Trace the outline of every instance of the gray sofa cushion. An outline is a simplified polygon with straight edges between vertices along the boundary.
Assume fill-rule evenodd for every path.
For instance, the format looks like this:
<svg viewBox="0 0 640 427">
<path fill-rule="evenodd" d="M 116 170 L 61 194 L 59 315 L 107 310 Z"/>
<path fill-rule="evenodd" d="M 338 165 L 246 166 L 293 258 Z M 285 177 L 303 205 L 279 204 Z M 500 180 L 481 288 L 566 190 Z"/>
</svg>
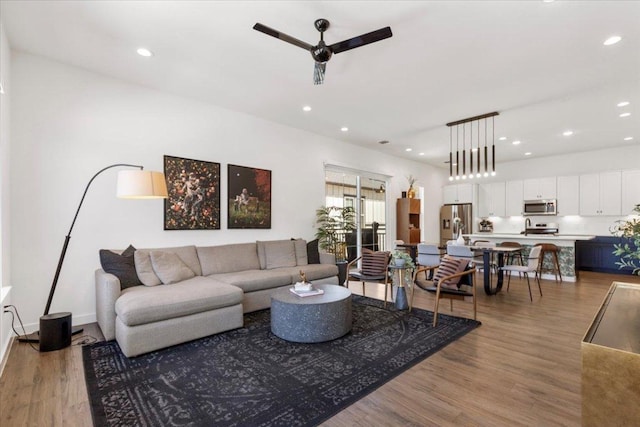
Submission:
<svg viewBox="0 0 640 427">
<path fill-rule="evenodd" d="M 305 266 L 308 264 L 307 249 L 307 242 L 303 239 L 295 239 L 294 242 L 296 261 L 296 266 Z"/>
<path fill-rule="evenodd" d="M 295 283 L 300 281 L 300 271 L 302 270 L 305 274 L 307 281 L 312 281 L 338 275 L 338 267 L 334 264 L 308 264 L 310 265 L 284 268 L 277 271 L 288 272 L 291 276 L 291 283 Z"/>
<path fill-rule="evenodd" d="M 260 267 L 263 269 L 272 269 L 286 267 L 293 267 L 297 265 L 295 245 L 293 240 L 276 240 L 272 241 L 256 241 L 260 263 Z"/>
<path fill-rule="evenodd" d="M 197 252 L 202 268 L 202 275 L 207 276 L 214 274 L 227 273 L 248 270 L 255 270 L 260 269 L 260 265 L 255 243 L 241 243 L 239 244 L 233 244 L 216 246 L 198 247 Z"/>
<path fill-rule="evenodd" d="M 265 270 L 252 270 L 221 274 L 217 274 L 209 277 L 227 284 L 236 286 L 246 292 L 251 292 L 261 290 L 274 288 L 290 284 L 292 283 L 290 269 Z"/>
<path fill-rule="evenodd" d="M 201 276 L 197 276 L 182 282 L 165 286 L 147 287 L 141 286 L 125 289 L 117 300 L 115 306 L 116 313 L 121 322 L 128 326 L 132 326 L 170 319 L 230 306 L 241 303 L 243 298 L 242 289 Z"/>
<path fill-rule="evenodd" d="M 150 251 L 154 250 L 174 253 L 179 256 L 182 261 L 198 276 L 203 275 L 195 245 L 189 246 L 165 248 L 143 249 L 137 249 L 134 255 L 136 270 L 141 282 L 147 286 L 155 286 L 161 284 L 162 282 L 153 269 L 150 256 Z"/>
<path fill-rule="evenodd" d="M 150 253 L 151 262 L 154 271 L 163 284 L 172 284 L 189 279 L 195 276 L 195 273 L 182 261 L 178 255 L 170 252 L 152 250 Z"/>
</svg>

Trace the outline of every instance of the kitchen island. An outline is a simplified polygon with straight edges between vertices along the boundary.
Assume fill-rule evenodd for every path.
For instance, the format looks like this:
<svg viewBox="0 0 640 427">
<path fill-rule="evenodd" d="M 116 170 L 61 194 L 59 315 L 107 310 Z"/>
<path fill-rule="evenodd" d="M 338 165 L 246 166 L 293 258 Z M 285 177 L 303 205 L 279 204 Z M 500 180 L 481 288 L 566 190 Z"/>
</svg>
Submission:
<svg viewBox="0 0 640 427">
<path fill-rule="evenodd" d="M 475 233 L 462 236 L 473 242 L 477 240 L 485 240 L 497 244 L 508 241 L 520 243 L 523 247 L 523 256 L 526 261 L 526 257 L 533 246 L 539 243 L 550 243 L 556 245 L 560 251 L 558 255 L 563 280 L 572 282 L 576 281 L 577 274 L 576 265 L 576 258 L 575 241 L 590 240 L 596 237 L 592 235 L 532 234 L 488 233 Z M 543 269 L 552 268 L 551 259 L 546 257 L 543 265 Z M 541 278 L 548 279 L 555 279 L 554 274 L 543 274 Z"/>
</svg>

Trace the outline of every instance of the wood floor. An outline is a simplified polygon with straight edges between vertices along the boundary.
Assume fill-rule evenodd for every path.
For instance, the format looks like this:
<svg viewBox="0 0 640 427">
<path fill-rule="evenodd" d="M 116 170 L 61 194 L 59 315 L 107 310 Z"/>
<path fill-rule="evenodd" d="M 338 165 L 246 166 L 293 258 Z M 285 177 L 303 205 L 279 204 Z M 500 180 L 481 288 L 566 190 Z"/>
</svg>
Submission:
<svg viewBox="0 0 640 427">
<path fill-rule="evenodd" d="M 530 303 L 525 281 L 513 278 L 510 291 L 490 297 L 479 291 L 478 316 L 482 326 L 425 360 L 327 421 L 326 426 L 579 426 L 581 419 L 581 403 L 580 384 L 581 372 L 580 341 L 613 280 L 640 283 L 640 278 L 582 272 L 578 283 L 559 283 L 542 280 L 543 297 L 538 297 L 534 288 L 534 300 Z M 91 426 L 91 418 L 84 379 L 80 346 L 76 345 L 63 350 L 40 354 L 26 344 L 14 342 L 0 382 L 0 425 L 5 426 Z M 432 310 L 433 296 L 417 290 L 415 306 Z M 470 316 L 471 303 L 455 301 L 453 315 Z M 383 296 L 382 289 L 372 284 L 367 287 L 367 296 Z M 94 323 L 88 326 L 85 332 L 96 337 L 101 335 Z M 443 301 L 442 312 L 449 314 L 449 301 Z M 352 285 L 352 292 L 361 293 L 360 285 Z"/>
</svg>

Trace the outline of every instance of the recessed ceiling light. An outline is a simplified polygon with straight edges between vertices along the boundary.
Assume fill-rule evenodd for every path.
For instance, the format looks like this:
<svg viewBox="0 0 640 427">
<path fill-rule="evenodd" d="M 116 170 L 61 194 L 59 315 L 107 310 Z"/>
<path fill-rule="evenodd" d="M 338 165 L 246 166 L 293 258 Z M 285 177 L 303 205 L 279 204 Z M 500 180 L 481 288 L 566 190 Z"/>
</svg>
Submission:
<svg viewBox="0 0 640 427">
<path fill-rule="evenodd" d="M 626 112 L 621 114 L 620 113 L 619 117 L 627 117 L 631 115 L 631 113 L 630 112 Z"/>
<path fill-rule="evenodd" d="M 302 110 L 306 112 L 308 112 L 312 110 L 312 108 L 311 107 L 307 105 L 308 106 L 303 106 Z"/>
<path fill-rule="evenodd" d="M 478 150 L 478 148 L 476 147 L 474 148 L 472 148 L 471 151 L 473 152 L 477 152 Z"/>
<path fill-rule="evenodd" d="M 564 132 L 563 133 L 564 136 L 569 136 L 573 135 L 573 131 L 569 130 L 568 130 Z"/>
<path fill-rule="evenodd" d="M 4 94 L 5 93 L 1 82 L 0 84 L 0 94 Z"/>
<path fill-rule="evenodd" d="M 630 137 L 626 137 L 625 136 L 624 141 L 629 141 L 634 139 L 633 137 L 629 136 Z"/>
<path fill-rule="evenodd" d="M 617 107 L 624 107 L 629 105 L 631 103 L 628 101 L 622 101 L 617 104 Z"/>
<path fill-rule="evenodd" d="M 341 126 L 341 130 L 342 132 L 346 132 L 350 129 L 348 127 L 344 126 L 342 128 Z"/>
<path fill-rule="evenodd" d="M 420 152 L 419 155 L 419 156 L 423 156 L 426 154 L 424 152 Z"/>
<path fill-rule="evenodd" d="M 407 152 L 411 152 L 412 150 L 412 148 L 406 148 L 405 151 Z"/>
<path fill-rule="evenodd" d="M 452 163 L 452 166 L 457 166 L 457 163 Z"/>
<path fill-rule="evenodd" d="M 139 48 L 138 47 L 137 52 L 140 56 L 146 57 L 150 57 L 153 56 L 153 52 L 145 48 Z"/>
<path fill-rule="evenodd" d="M 500 141 L 505 140 L 508 138 L 504 136 L 502 137 L 500 137 L 499 140 L 502 140 Z"/>
<path fill-rule="evenodd" d="M 545 3 L 552 3 L 556 0 L 542 0 L 544 4 Z"/>
<path fill-rule="evenodd" d="M 529 156 L 533 153 L 529 152 L 525 152 L 524 154 L 525 156 Z"/>
<path fill-rule="evenodd" d="M 517 141 L 513 141 L 512 144 L 514 145 L 518 145 L 522 142 L 519 140 L 515 140 Z"/>
<path fill-rule="evenodd" d="M 606 46 L 614 45 L 622 40 L 622 37 L 618 36 L 612 36 L 605 40 L 603 44 Z"/>
</svg>

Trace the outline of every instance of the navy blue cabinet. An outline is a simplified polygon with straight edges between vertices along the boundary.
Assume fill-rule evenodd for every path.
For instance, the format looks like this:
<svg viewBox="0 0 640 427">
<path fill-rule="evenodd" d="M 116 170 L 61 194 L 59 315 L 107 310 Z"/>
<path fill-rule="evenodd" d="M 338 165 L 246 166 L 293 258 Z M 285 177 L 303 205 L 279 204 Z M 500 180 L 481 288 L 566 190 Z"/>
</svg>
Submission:
<svg viewBox="0 0 640 427">
<path fill-rule="evenodd" d="M 613 254 L 614 248 L 614 244 L 630 242 L 626 239 L 610 236 L 597 236 L 595 239 L 586 241 L 576 241 L 576 266 L 577 270 L 589 271 L 631 275 L 632 269 L 619 269 L 616 263 L 620 259 Z"/>
</svg>

